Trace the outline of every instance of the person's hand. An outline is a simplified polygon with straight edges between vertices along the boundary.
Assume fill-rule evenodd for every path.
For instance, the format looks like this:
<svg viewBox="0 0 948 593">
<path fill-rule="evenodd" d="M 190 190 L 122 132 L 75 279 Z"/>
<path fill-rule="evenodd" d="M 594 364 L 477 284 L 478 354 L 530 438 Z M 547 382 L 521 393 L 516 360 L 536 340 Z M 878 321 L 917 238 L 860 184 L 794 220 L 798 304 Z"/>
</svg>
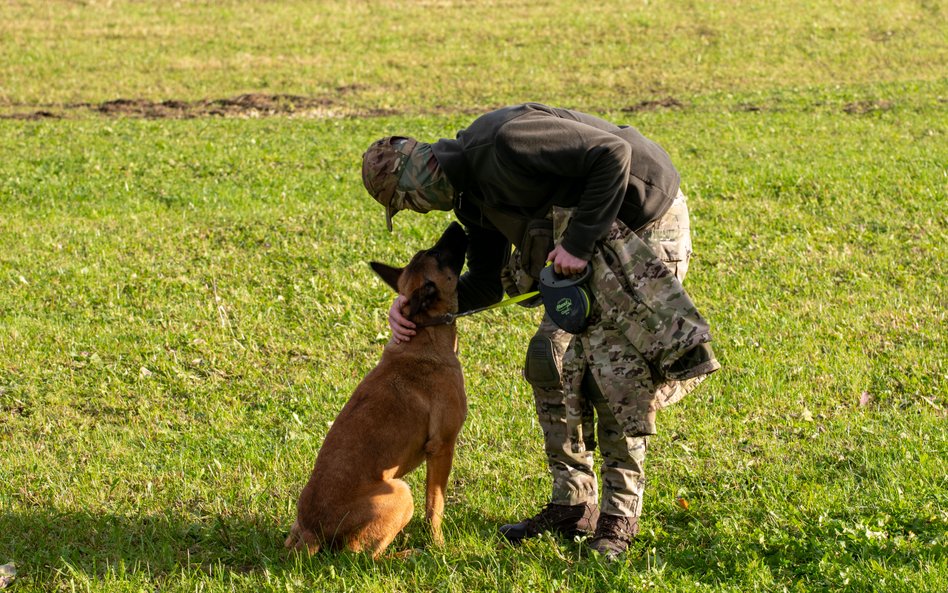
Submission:
<svg viewBox="0 0 948 593">
<path fill-rule="evenodd" d="M 400 294 L 393 303 L 390 309 L 388 319 L 393 337 L 398 344 L 409 341 L 416 333 L 414 330 L 415 324 L 403 316 L 400 309 L 409 301 Z"/>
<path fill-rule="evenodd" d="M 565 276 L 572 276 L 581 273 L 586 267 L 589 261 L 574 256 L 568 252 L 558 243 L 547 257 L 547 261 L 552 263 L 557 274 Z"/>
</svg>

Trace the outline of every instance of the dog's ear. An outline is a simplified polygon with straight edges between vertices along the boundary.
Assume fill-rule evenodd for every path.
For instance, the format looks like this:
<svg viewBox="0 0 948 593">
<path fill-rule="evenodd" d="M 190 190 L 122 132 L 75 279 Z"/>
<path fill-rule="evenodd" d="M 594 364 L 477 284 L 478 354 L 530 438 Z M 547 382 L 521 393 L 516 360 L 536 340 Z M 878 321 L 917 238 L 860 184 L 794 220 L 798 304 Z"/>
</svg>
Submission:
<svg viewBox="0 0 948 593">
<path fill-rule="evenodd" d="M 446 266 L 459 275 L 463 266 L 468 243 L 468 237 L 462 226 L 456 222 L 452 222 L 447 228 L 433 248 L 428 251 L 438 259 L 439 265 Z"/>
<path fill-rule="evenodd" d="M 424 285 L 414 291 L 409 298 L 409 311 L 407 317 L 411 318 L 417 314 L 428 310 L 438 301 L 439 293 L 437 286 L 432 281 L 426 281 Z"/>
<path fill-rule="evenodd" d="M 382 263 L 372 261 L 370 265 L 374 272 L 397 293 L 398 291 L 398 280 L 400 277 L 404 268 L 395 268 Z"/>
</svg>

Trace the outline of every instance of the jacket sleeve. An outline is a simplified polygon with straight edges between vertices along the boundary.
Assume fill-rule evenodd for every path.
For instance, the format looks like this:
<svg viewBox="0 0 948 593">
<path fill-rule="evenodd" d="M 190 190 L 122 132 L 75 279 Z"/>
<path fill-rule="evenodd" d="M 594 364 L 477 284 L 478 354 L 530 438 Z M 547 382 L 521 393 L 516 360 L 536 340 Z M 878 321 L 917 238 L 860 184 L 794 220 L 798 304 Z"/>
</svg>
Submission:
<svg viewBox="0 0 948 593">
<path fill-rule="evenodd" d="M 596 241 L 604 237 L 622 205 L 627 188 L 631 166 L 631 147 L 625 140 L 607 131 L 574 120 L 561 118 L 544 112 L 535 112 L 507 122 L 497 135 L 496 151 L 505 166 L 531 176 L 551 176 L 583 179 L 583 190 L 575 205 L 576 211 L 560 243 L 570 254 L 587 260 L 592 257 Z"/>
<path fill-rule="evenodd" d="M 500 232 L 486 225 L 480 224 L 466 213 L 456 210 L 455 214 L 464 226 L 469 238 L 469 245 L 467 253 L 467 269 L 459 279 L 459 311 L 462 312 L 490 305 L 500 301 L 504 294 L 500 273 L 510 257 L 511 245 Z"/>
</svg>

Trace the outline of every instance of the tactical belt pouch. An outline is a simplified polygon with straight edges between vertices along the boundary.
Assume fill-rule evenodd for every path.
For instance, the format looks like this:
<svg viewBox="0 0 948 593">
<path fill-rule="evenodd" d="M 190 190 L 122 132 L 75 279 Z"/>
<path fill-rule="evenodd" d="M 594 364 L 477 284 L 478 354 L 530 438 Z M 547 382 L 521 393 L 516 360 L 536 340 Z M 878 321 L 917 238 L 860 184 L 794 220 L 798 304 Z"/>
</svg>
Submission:
<svg viewBox="0 0 948 593">
<path fill-rule="evenodd" d="M 524 294 L 537 291 L 538 280 L 528 275 L 520 263 L 520 251 L 516 250 L 511 255 L 507 263 L 501 270 L 501 282 L 507 296 L 512 298 L 520 296 Z M 536 307 L 542 304 L 542 300 L 538 295 L 533 298 L 516 303 L 520 306 L 528 308 Z"/>
<path fill-rule="evenodd" d="M 508 296 L 515 296 L 536 290 L 540 272 L 545 264 L 547 255 L 551 252 L 554 246 L 553 233 L 553 223 L 551 218 L 530 219 L 512 216 L 492 209 L 485 209 L 485 213 L 490 220 L 516 248 L 502 272 L 502 283 Z M 533 307 L 540 304 L 540 298 L 523 301 L 520 306 Z"/>
<path fill-rule="evenodd" d="M 554 247 L 554 232 L 552 219 L 548 218 L 530 220 L 525 227 L 519 249 L 521 253 L 521 264 L 526 272 L 535 279 L 539 279 L 541 272 L 546 264 L 547 257 Z"/>
<path fill-rule="evenodd" d="M 588 327 L 592 303 L 589 290 L 586 285 L 591 275 L 592 267 L 588 265 L 579 277 L 573 278 L 562 277 L 556 274 L 552 265 L 547 265 L 540 273 L 540 284 L 539 289 L 546 313 L 555 324 L 566 332 L 573 334 L 580 334 Z"/>
</svg>

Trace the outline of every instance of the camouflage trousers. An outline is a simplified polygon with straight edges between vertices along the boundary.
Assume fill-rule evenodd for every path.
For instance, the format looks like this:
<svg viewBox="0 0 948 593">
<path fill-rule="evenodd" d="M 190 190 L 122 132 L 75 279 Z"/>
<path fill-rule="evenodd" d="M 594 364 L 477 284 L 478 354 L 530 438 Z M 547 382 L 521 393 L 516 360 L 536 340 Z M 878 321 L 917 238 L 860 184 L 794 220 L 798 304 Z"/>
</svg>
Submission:
<svg viewBox="0 0 948 593">
<path fill-rule="evenodd" d="M 593 319 L 594 324 L 581 339 L 563 332 L 545 316 L 530 344 L 524 375 L 533 388 L 538 419 L 544 435 L 545 451 L 553 480 L 551 502 L 558 504 L 594 503 L 599 499 L 596 476 L 593 466 L 593 451 L 598 447 L 603 461 L 600 470 L 602 483 L 601 512 L 621 516 L 637 516 L 641 514 L 645 482 L 644 465 L 648 435 L 654 433 L 654 411 L 679 399 L 698 383 L 682 385 L 674 381 L 657 383 L 649 366 L 640 354 L 621 340 L 610 340 L 611 329 L 607 320 Z M 680 281 L 685 278 L 691 253 L 691 244 L 687 202 L 680 192 L 668 212 L 638 235 Z M 617 418 L 612 404 L 618 399 L 629 398 L 653 402 L 640 429 L 632 430 Z M 577 447 L 568 417 L 571 413 L 563 381 L 573 381 L 572 389 L 581 391 L 581 418 L 577 419 L 581 425 L 582 446 Z M 549 372 L 543 373 L 541 357 L 549 361 Z"/>
</svg>

